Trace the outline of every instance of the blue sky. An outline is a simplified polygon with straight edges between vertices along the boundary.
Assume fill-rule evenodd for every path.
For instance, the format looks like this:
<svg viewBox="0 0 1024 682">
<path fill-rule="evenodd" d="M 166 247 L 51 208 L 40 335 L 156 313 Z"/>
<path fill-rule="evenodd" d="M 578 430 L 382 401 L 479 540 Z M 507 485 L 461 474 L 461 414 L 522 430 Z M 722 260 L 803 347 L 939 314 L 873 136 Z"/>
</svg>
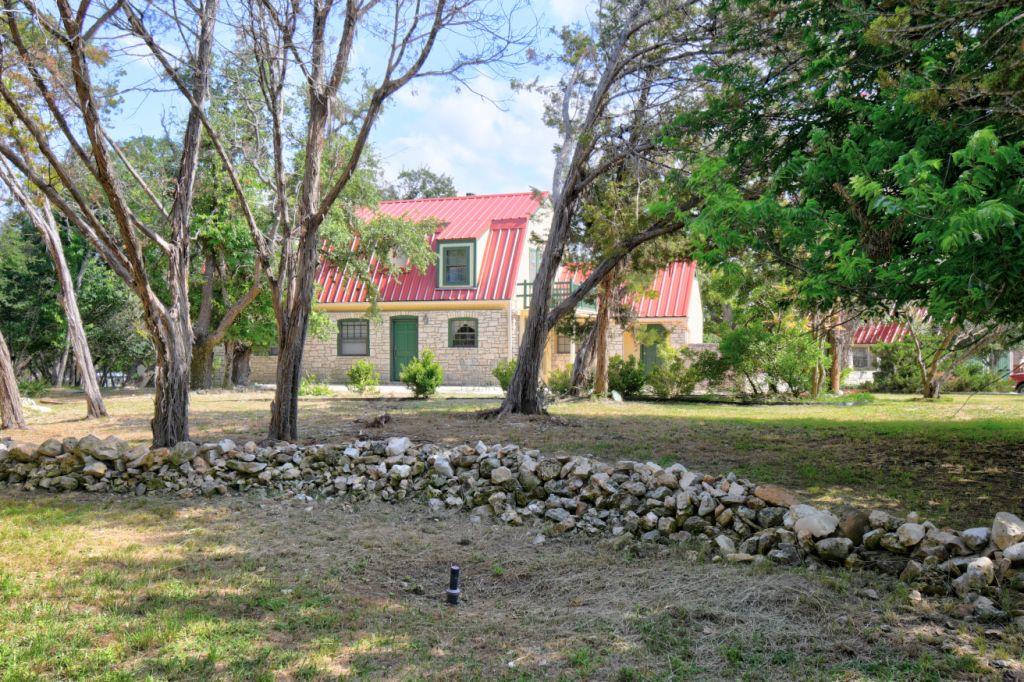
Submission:
<svg viewBox="0 0 1024 682">
<path fill-rule="evenodd" d="M 402 170 L 424 165 L 452 176 L 459 192 L 485 193 L 525 191 L 532 187 L 549 189 L 553 164 L 552 148 L 556 135 L 542 123 L 543 97 L 535 92 L 513 92 L 509 84 L 509 73 L 499 76 L 483 73 L 473 78 L 471 90 L 445 79 L 424 79 L 397 93 L 376 127 L 371 142 L 383 162 L 386 175 L 392 178 Z M 115 119 L 108 122 L 115 135 L 121 138 L 141 134 L 161 134 L 163 121 L 179 121 L 183 111 L 178 96 L 158 93 L 143 94 L 130 92 Z M 591 0 L 534 0 L 529 4 L 543 27 L 552 28 L 584 19 Z M 125 82 L 146 82 L 159 87 L 153 64 L 141 47 L 132 50 L 138 57 L 126 72 Z M 523 81 L 535 77 L 550 81 L 558 75 L 533 66 L 514 74 Z M 555 49 L 554 40 L 546 37 L 539 48 Z"/>
</svg>

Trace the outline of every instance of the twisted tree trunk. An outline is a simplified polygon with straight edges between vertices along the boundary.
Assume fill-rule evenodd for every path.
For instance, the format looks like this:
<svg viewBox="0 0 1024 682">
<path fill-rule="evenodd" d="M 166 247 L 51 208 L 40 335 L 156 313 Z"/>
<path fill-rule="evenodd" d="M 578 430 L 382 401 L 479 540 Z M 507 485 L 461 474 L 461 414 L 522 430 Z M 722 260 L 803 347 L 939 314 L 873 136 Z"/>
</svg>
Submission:
<svg viewBox="0 0 1024 682">
<path fill-rule="evenodd" d="M 596 395 L 603 396 L 608 393 L 609 388 L 608 381 L 608 355 L 607 348 L 610 307 L 611 283 L 610 276 L 602 280 L 596 323 L 596 343 L 595 378 L 594 391 Z"/>
<path fill-rule="evenodd" d="M 593 363 L 597 329 L 597 325 L 592 325 L 586 337 L 577 349 L 571 376 L 570 391 L 571 395 L 578 397 L 584 395 L 587 378 Z"/>
<path fill-rule="evenodd" d="M 1 331 L 0 333 L 0 427 L 24 429 L 26 426 L 20 400 L 20 395 L 9 349 Z"/>
</svg>

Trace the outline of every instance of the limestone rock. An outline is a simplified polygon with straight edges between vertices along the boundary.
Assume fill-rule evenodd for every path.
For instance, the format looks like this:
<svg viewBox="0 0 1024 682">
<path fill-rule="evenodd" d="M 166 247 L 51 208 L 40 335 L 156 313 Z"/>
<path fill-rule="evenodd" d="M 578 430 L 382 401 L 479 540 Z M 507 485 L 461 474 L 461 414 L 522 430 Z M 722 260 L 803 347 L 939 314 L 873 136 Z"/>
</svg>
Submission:
<svg viewBox="0 0 1024 682">
<path fill-rule="evenodd" d="M 905 523 L 897 529 L 896 534 L 903 547 L 909 548 L 918 545 L 924 538 L 927 531 L 921 524 L 915 523 Z"/>
<path fill-rule="evenodd" d="M 257 474 L 264 470 L 268 465 L 264 462 L 253 461 L 249 462 L 237 459 L 232 459 L 227 461 L 227 467 L 232 470 L 247 474 Z"/>
<path fill-rule="evenodd" d="M 981 549 L 988 545 L 990 538 L 990 529 L 987 527 L 977 527 L 963 530 L 960 535 L 967 547 L 972 550 L 976 551 Z"/>
<path fill-rule="evenodd" d="M 39 461 L 38 446 L 29 443 L 15 442 L 8 448 L 8 456 L 15 461 L 23 463 L 33 463 Z"/>
<path fill-rule="evenodd" d="M 847 510 L 841 517 L 837 529 L 838 533 L 842 536 L 851 540 L 855 546 L 861 544 L 864 534 L 871 529 L 868 514 L 861 510 Z"/>
<path fill-rule="evenodd" d="M 503 466 L 499 466 L 491 471 L 490 476 L 491 482 L 497 485 L 502 485 L 511 481 L 513 477 L 510 468 Z"/>
<path fill-rule="evenodd" d="M 1009 512 L 998 512 L 995 517 L 991 532 L 992 541 L 998 549 L 1004 549 L 1016 543 L 1024 541 L 1024 520 Z"/>
<path fill-rule="evenodd" d="M 412 443 L 410 439 L 406 437 L 393 437 L 388 440 L 386 448 L 386 454 L 389 456 L 399 456 L 403 455 L 412 447 Z"/>
<path fill-rule="evenodd" d="M 107 467 L 102 461 L 92 461 L 84 466 L 82 470 L 84 474 L 98 478 L 102 478 L 107 472 Z"/>
<path fill-rule="evenodd" d="M 798 504 L 799 502 L 795 494 L 785 488 L 777 485 L 770 484 L 755 487 L 754 491 L 754 495 L 772 506 L 789 508 Z"/>
<path fill-rule="evenodd" d="M 832 562 L 839 563 L 843 562 L 850 553 L 854 545 L 853 541 L 846 537 L 831 537 L 820 540 L 814 544 L 817 553 L 821 558 Z"/>
<path fill-rule="evenodd" d="M 1024 563 L 1024 542 L 1019 542 L 1010 546 L 1003 550 L 1003 557 L 1011 562 L 1011 563 L 1016 564 Z"/>
</svg>

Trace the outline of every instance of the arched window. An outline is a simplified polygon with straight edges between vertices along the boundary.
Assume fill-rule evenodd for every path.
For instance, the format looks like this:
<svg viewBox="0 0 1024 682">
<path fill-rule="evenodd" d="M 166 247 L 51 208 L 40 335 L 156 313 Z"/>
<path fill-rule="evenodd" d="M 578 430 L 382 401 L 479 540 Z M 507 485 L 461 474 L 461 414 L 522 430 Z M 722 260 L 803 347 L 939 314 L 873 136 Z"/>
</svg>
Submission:
<svg viewBox="0 0 1024 682">
<path fill-rule="evenodd" d="M 454 348 L 474 348 L 478 347 L 478 321 L 473 318 L 457 318 L 449 320 L 449 347 Z"/>
</svg>

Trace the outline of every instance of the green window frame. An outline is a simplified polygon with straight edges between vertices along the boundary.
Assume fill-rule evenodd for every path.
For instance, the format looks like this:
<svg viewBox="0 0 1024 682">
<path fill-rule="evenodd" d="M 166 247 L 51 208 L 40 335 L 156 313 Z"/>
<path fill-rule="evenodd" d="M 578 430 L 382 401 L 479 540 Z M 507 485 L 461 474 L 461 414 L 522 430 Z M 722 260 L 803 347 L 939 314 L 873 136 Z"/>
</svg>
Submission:
<svg viewBox="0 0 1024 682">
<path fill-rule="evenodd" d="M 476 286 L 476 240 L 461 240 L 440 242 L 438 248 L 438 287 L 443 288 L 468 288 Z"/>
<path fill-rule="evenodd" d="M 479 326 L 477 318 L 451 318 L 448 324 L 448 348 L 475 348 L 479 347 Z"/>
<path fill-rule="evenodd" d="M 568 336 L 558 333 L 556 343 L 556 350 L 557 354 L 571 354 L 572 339 Z"/>
<path fill-rule="evenodd" d="M 370 355 L 369 334 L 369 321 L 361 319 L 344 319 L 338 321 L 337 356 L 366 356 Z"/>
</svg>

